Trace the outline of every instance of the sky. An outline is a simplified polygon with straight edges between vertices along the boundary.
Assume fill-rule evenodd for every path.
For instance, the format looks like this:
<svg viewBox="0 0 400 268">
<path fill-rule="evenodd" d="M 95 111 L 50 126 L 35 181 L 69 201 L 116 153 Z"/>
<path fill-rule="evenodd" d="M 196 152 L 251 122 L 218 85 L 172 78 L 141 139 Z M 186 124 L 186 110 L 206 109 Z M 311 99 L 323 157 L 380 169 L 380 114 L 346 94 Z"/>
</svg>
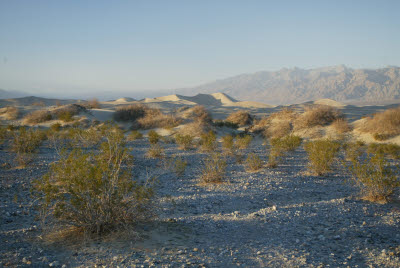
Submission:
<svg viewBox="0 0 400 268">
<path fill-rule="evenodd" d="M 306 69 L 343 64 L 353 68 L 379 68 L 391 65 L 400 66 L 400 1 L 355 1 L 323 1 L 265 1 L 182 0 L 106 1 L 98 0 L 40 1 L 0 0 L 0 89 L 17 90 L 40 94 L 80 96 L 104 92 L 126 92 L 128 96 L 142 95 L 148 93 L 190 87 L 240 74 L 265 70 L 269 71 L 297 67 Z"/>
</svg>

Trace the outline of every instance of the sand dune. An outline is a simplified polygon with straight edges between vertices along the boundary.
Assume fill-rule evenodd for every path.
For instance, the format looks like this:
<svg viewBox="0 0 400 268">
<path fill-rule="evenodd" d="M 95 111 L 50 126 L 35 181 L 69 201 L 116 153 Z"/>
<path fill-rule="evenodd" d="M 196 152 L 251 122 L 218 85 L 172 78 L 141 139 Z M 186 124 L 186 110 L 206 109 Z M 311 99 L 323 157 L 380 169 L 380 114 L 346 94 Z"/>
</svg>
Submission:
<svg viewBox="0 0 400 268">
<path fill-rule="evenodd" d="M 336 100 L 328 99 L 320 99 L 313 102 L 315 104 L 322 105 L 326 105 L 336 107 L 342 107 L 346 106 L 346 105 L 340 102 L 334 101 Z"/>
</svg>

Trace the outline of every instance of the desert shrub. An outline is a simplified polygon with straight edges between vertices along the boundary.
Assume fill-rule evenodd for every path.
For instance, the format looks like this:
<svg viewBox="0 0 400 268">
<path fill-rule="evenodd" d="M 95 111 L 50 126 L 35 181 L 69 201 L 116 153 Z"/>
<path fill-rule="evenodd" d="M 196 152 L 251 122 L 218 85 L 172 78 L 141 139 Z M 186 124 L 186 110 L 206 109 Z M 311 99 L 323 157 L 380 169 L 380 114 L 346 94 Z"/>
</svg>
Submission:
<svg viewBox="0 0 400 268">
<path fill-rule="evenodd" d="M 237 135 L 235 144 L 238 149 L 244 149 L 248 148 L 253 138 L 252 137 L 252 136 L 245 134 L 247 135 L 239 136 L 238 137 Z"/>
<path fill-rule="evenodd" d="M 0 145 L 4 143 L 8 137 L 8 131 L 6 127 L 2 126 L 0 126 Z"/>
<path fill-rule="evenodd" d="M 13 132 L 13 139 L 11 145 L 11 150 L 16 153 L 16 160 L 19 164 L 23 165 L 30 161 L 36 151 L 41 144 L 46 138 L 46 134 L 42 131 L 38 129 L 34 130 L 35 129 L 28 129 L 23 127 L 16 131 Z"/>
<path fill-rule="evenodd" d="M 14 120 L 18 119 L 21 113 L 19 109 L 17 107 L 13 107 L 9 106 L 10 107 L 5 107 L 0 109 L 0 114 L 4 116 L 6 120 Z"/>
<path fill-rule="evenodd" d="M 252 123 L 253 119 L 249 112 L 243 110 L 239 110 L 230 114 L 226 119 L 225 121 L 230 122 L 239 126 L 242 126 L 249 125 Z"/>
<path fill-rule="evenodd" d="M 387 155 L 395 159 L 400 159 L 400 146 L 396 144 L 390 143 L 384 144 L 370 143 L 368 147 L 368 153 L 375 154 L 380 154 Z"/>
<path fill-rule="evenodd" d="M 292 130 L 292 126 L 291 122 L 287 121 L 280 120 L 278 121 L 271 121 L 271 122 L 265 129 L 263 133 L 263 134 L 265 137 L 274 138 L 278 138 L 289 135 L 290 134 Z"/>
<path fill-rule="evenodd" d="M 151 144 L 157 144 L 159 141 L 161 137 L 156 131 L 152 130 L 151 129 L 148 133 L 148 139 Z"/>
<path fill-rule="evenodd" d="M 60 160 L 52 164 L 48 173 L 40 179 L 35 182 L 34 188 L 38 193 L 41 206 L 50 221 L 62 226 L 65 225 L 80 228 L 87 232 L 100 234 L 108 232 L 138 221 L 146 219 L 151 215 L 151 199 L 153 195 L 153 189 L 147 185 L 143 185 L 132 179 L 132 159 L 124 144 L 122 131 L 114 130 L 106 131 L 105 141 L 101 146 L 101 153 L 84 153 L 80 150 L 74 150 L 69 153 L 64 152 Z"/>
<path fill-rule="evenodd" d="M 59 120 L 61 120 L 65 122 L 69 122 L 74 121 L 73 114 L 71 112 L 67 111 L 61 111 L 63 112 L 59 112 L 57 116 Z"/>
<path fill-rule="evenodd" d="M 150 158 L 163 158 L 164 154 L 164 151 L 162 147 L 158 144 L 151 144 L 151 145 L 146 154 L 147 157 Z"/>
<path fill-rule="evenodd" d="M 349 143 L 347 143 L 343 145 L 343 148 L 345 152 L 345 156 L 346 160 L 352 161 L 358 159 L 363 153 L 365 148 L 364 147 L 365 144 L 359 141 L 355 142 Z"/>
<path fill-rule="evenodd" d="M 175 160 L 174 158 L 174 164 L 173 166 L 175 174 L 180 177 L 184 175 L 188 162 L 179 157 L 178 156 Z"/>
<path fill-rule="evenodd" d="M 389 109 L 380 113 L 377 113 L 372 116 L 367 118 L 364 125 L 358 129 L 363 132 L 368 133 L 376 134 L 378 138 L 383 138 L 384 140 L 395 136 L 400 135 L 400 106 L 393 109 Z"/>
<path fill-rule="evenodd" d="M 60 131 L 61 127 L 61 124 L 59 123 L 55 123 L 50 126 L 51 131 Z"/>
<path fill-rule="evenodd" d="M 38 102 L 34 102 L 33 101 L 32 106 L 44 107 L 45 105 L 44 101 L 36 101 Z"/>
<path fill-rule="evenodd" d="M 315 141 L 311 141 L 306 143 L 304 147 L 308 155 L 309 163 L 309 167 L 316 175 L 320 176 L 326 173 L 331 170 L 331 166 L 339 150 L 340 146 L 337 142 L 332 141 L 328 140 L 317 140 Z"/>
<path fill-rule="evenodd" d="M 179 134 L 184 135 L 189 135 L 195 137 L 201 137 L 201 135 L 206 133 L 212 130 L 212 128 L 210 124 L 206 122 L 196 120 L 196 121 L 183 125 L 179 130 Z"/>
<path fill-rule="evenodd" d="M 141 129 L 163 128 L 170 129 L 179 125 L 181 121 L 179 118 L 172 114 L 165 114 L 163 113 L 158 109 L 147 108 L 143 117 L 137 118 L 134 124 L 133 123 L 133 128 L 138 128 L 136 129 L 143 128 Z"/>
<path fill-rule="evenodd" d="M 201 144 L 201 149 L 204 151 L 211 151 L 215 150 L 217 146 L 217 142 L 216 135 L 213 131 L 209 131 L 208 133 L 205 133 L 201 135 L 200 146 Z"/>
<path fill-rule="evenodd" d="M 333 122 L 331 125 L 336 131 L 337 133 L 342 134 L 346 133 L 352 130 L 352 129 L 350 125 L 346 119 L 342 118 L 339 118 L 334 121 Z"/>
<path fill-rule="evenodd" d="M 188 150 L 192 148 L 193 144 L 194 137 L 190 135 L 184 135 L 178 134 L 176 135 L 175 136 L 175 140 L 178 145 L 179 145 L 180 149 L 184 150 Z"/>
<path fill-rule="evenodd" d="M 194 119 L 192 120 L 208 123 L 212 123 L 212 118 L 210 114 L 206 109 L 205 107 L 200 105 L 197 105 L 193 107 L 188 109 L 185 109 L 183 113 L 182 112 L 182 117 L 186 119 Z"/>
<path fill-rule="evenodd" d="M 133 105 L 128 105 L 122 106 L 117 108 L 113 115 L 113 119 L 116 121 L 128 121 L 133 122 L 138 119 L 144 117 L 145 113 L 148 108 L 147 106 L 140 104 L 131 104 Z"/>
<path fill-rule="evenodd" d="M 89 147 L 97 145 L 101 142 L 103 135 L 105 135 L 105 129 L 103 129 L 103 131 L 97 129 L 93 127 L 87 129 L 83 129 L 78 127 L 73 127 L 68 129 L 68 138 L 69 138 L 71 142 L 71 146 L 76 147 Z M 116 131 L 116 129 L 112 130 L 111 125 L 107 125 L 107 129 L 110 131 Z"/>
<path fill-rule="evenodd" d="M 378 153 L 373 156 L 369 155 L 364 159 L 359 158 L 353 159 L 348 167 L 353 177 L 354 182 L 360 187 L 365 199 L 373 202 L 378 201 L 387 201 L 387 198 L 393 193 L 394 189 L 400 185 L 400 181 L 394 174 L 388 165 L 385 159 L 383 154 Z"/>
<path fill-rule="evenodd" d="M 132 130 L 134 131 L 131 131 L 129 135 L 127 136 L 127 140 L 130 141 L 132 141 L 143 138 L 143 134 L 140 132 L 136 130 Z"/>
<path fill-rule="evenodd" d="M 214 126 L 219 127 L 226 127 L 236 129 L 240 126 L 238 124 L 227 121 L 219 120 L 214 120 L 213 123 Z"/>
<path fill-rule="evenodd" d="M 270 140 L 271 146 L 274 148 L 279 148 L 280 151 L 283 152 L 293 151 L 298 147 L 301 145 L 302 139 L 301 137 L 293 135 L 289 135 L 281 138 L 275 138 Z"/>
<path fill-rule="evenodd" d="M 299 116 L 295 123 L 295 127 L 299 129 L 312 127 L 317 126 L 323 126 L 328 125 L 332 123 L 336 120 L 343 118 L 343 114 L 339 110 L 335 108 L 330 106 L 318 105 L 319 106 L 314 106 L 307 108 L 303 114 Z"/>
<path fill-rule="evenodd" d="M 220 154 L 215 153 L 210 155 L 204 160 L 203 161 L 203 166 L 201 170 L 201 174 L 200 178 L 203 183 L 218 183 L 222 182 L 225 174 L 226 166 L 227 165 L 225 160 L 224 160 Z"/>
<path fill-rule="evenodd" d="M 263 164 L 262 161 L 258 155 L 254 153 L 250 153 L 246 159 L 245 163 L 246 165 L 246 170 L 251 172 L 255 172 L 262 168 Z"/>
<path fill-rule="evenodd" d="M 36 110 L 38 111 L 34 111 L 28 114 L 24 117 L 25 122 L 29 124 L 36 124 L 41 123 L 52 120 L 52 116 L 50 112 L 46 110 Z"/>
<path fill-rule="evenodd" d="M 222 147 L 226 152 L 230 154 L 234 154 L 236 148 L 235 145 L 235 140 L 233 136 L 231 135 L 227 135 L 222 137 Z"/>
<path fill-rule="evenodd" d="M 280 159 L 286 152 L 293 151 L 301 144 L 302 140 L 300 137 L 293 135 L 289 135 L 284 137 L 270 139 L 270 143 L 271 147 L 270 149 L 269 156 L 268 166 L 274 168 L 278 165 Z"/>
<path fill-rule="evenodd" d="M 88 109 L 96 109 L 100 108 L 100 104 L 98 100 L 99 99 L 94 98 L 89 100 L 83 105 Z"/>
</svg>

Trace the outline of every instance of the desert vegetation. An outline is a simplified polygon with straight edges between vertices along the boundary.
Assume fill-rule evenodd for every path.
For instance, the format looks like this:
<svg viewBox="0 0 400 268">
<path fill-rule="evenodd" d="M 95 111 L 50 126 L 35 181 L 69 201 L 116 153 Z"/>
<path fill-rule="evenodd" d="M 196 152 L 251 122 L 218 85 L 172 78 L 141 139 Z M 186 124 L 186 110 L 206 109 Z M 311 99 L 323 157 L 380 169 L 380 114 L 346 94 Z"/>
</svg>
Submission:
<svg viewBox="0 0 400 268">
<path fill-rule="evenodd" d="M 376 140 L 386 140 L 390 138 L 395 136 L 400 135 L 400 107 L 396 107 L 398 108 L 389 109 L 379 113 L 374 114 L 370 117 L 366 118 L 364 124 L 358 128 L 359 131 L 372 134 Z"/>
<path fill-rule="evenodd" d="M 103 239 L 115 239 L 132 235 L 145 243 L 151 243 L 154 230 L 174 242 L 177 234 L 183 236 L 195 255 L 212 256 L 206 249 L 203 255 L 199 238 L 215 243 L 216 238 L 236 244 L 235 238 L 229 235 L 233 229 L 247 230 L 245 234 L 238 234 L 244 242 L 255 229 L 265 233 L 264 221 L 280 236 L 271 235 L 268 239 L 282 238 L 290 226 L 285 223 L 293 223 L 300 234 L 310 232 L 310 239 L 322 240 L 321 235 L 339 245 L 345 239 L 351 238 L 364 245 L 366 235 L 380 213 L 385 212 L 381 220 L 393 227 L 398 218 L 391 208 L 397 199 L 400 150 L 395 138 L 392 143 L 356 141 L 357 131 L 351 131 L 369 118 L 351 125 L 337 109 L 307 108 L 304 113 L 300 110 L 282 109 L 266 115 L 250 116 L 252 121 L 244 123 L 245 112 L 239 111 L 227 116 L 214 110 L 217 120 L 213 120 L 204 106 L 184 107 L 169 111 L 158 105 L 123 105 L 115 112 L 118 122 L 104 122 L 110 118 L 97 116 L 112 115 L 106 102 L 101 110 L 86 113 L 87 105 L 62 105 L 41 110 L 57 121 L 32 127 L 19 127 L 26 119 L 12 121 L 13 125 L 0 127 L 0 168 L 3 174 L 17 177 L 12 181 L 3 176 L 2 185 L 10 184 L 5 192 L 10 191 L 13 196 L 5 198 L 5 210 L 12 205 L 19 213 L 4 214 L 3 224 L 27 226 L 28 222 L 13 217 L 27 217 L 39 227 L 31 232 L 41 237 L 39 242 L 48 244 L 55 239 L 67 243 L 71 239 L 61 235 L 64 231 L 71 232 L 104 246 Z M 319 232 L 319 224 L 330 225 L 325 216 L 327 212 L 335 218 L 344 219 L 345 228 L 363 225 L 358 230 L 364 238 L 354 238 L 352 234 L 340 231 L 340 240 L 337 233 Z M 193 242 L 186 232 L 186 225 L 196 231 Z M 302 247 L 301 243 L 287 239 L 285 246 Z M 315 139 L 311 134 L 313 129 L 318 129 L 322 138 Z M 331 132 L 346 135 L 336 135 L 337 139 L 326 139 Z M 34 209 L 40 207 L 39 213 L 25 214 Z M 374 206 L 376 202 L 385 203 L 387 207 Z M 309 241 L 306 237 L 300 236 L 294 239 Z M 299 119 L 307 122 L 299 128 Z M 275 240 L 270 244 L 277 245 L 280 240 Z M 16 186 L 24 194 L 14 191 Z M 311 212 L 313 221 L 307 221 Z M 14 181 L 25 180 L 22 185 Z M 264 238 L 257 238 L 265 245 Z"/>
<path fill-rule="evenodd" d="M 240 126 L 244 126 L 252 124 L 253 118 L 249 112 L 242 110 L 239 111 L 235 112 L 230 114 L 226 119 L 225 121 L 229 122 L 232 124 Z"/>
</svg>

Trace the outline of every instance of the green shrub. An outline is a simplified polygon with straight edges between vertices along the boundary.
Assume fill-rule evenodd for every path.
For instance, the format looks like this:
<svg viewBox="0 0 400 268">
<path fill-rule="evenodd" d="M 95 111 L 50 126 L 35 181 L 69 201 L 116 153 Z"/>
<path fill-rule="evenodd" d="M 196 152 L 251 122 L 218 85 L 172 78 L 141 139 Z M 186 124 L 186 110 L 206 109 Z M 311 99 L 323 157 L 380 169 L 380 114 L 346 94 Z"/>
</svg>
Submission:
<svg viewBox="0 0 400 268">
<path fill-rule="evenodd" d="M 17 131 L 13 131 L 13 138 L 11 146 L 12 151 L 16 153 L 16 160 L 19 164 L 23 165 L 30 161 L 33 155 L 44 140 L 47 138 L 45 133 L 37 128 L 36 130 L 30 129 L 26 129 L 24 126 Z"/>
<path fill-rule="evenodd" d="M 50 126 L 51 131 L 55 131 L 56 132 L 60 131 L 61 127 L 61 124 L 59 123 L 55 123 Z"/>
<path fill-rule="evenodd" d="M 279 138 L 275 138 L 270 140 L 271 146 L 277 148 L 279 147 L 282 152 L 294 151 L 295 149 L 301 145 L 302 139 L 301 137 L 293 135 L 289 135 Z"/>
<path fill-rule="evenodd" d="M 392 143 L 384 144 L 371 143 L 368 147 L 368 153 L 375 154 L 382 154 L 387 155 L 395 159 L 400 159 L 400 146 Z"/>
<path fill-rule="evenodd" d="M 372 156 L 369 153 L 368 157 L 363 160 L 359 158 L 357 159 L 353 159 L 348 167 L 350 171 L 353 176 L 354 181 L 361 189 L 364 196 L 364 199 L 375 202 L 376 201 L 387 201 L 387 199 L 393 192 L 396 187 L 400 186 L 400 182 L 398 178 L 394 175 L 384 158 L 384 154 L 378 153 Z"/>
<path fill-rule="evenodd" d="M 359 158 L 362 154 L 364 150 L 364 143 L 358 141 L 356 142 L 344 144 L 343 149 L 344 147 L 345 152 L 345 156 L 346 160 L 352 161 Z"/>
<path fill-rule="evenodd" d="M 129 135 L 127 136 L 127 140 L 130 141 L 132 141 L 143 138 L 143 134 L 140 132 L 136 130 L 132 130 L 134 131 L 131 131 Z"/>
<path fill-rule="evenodd" d="M 213 120 L 213 125 L 217 127 L 226 127 L 236 129 L 240 126 L 239 125 L 235 123 L 227 121 L 219 120 L 215 120 L 214 122 Z"/>
<path fill-rule="evenodd" d="M 148 139 L 151 144 L 157 144 L 159 141 L 161 137 L 156 131 L 152 130 L 151 129 L 148 133 Z"/>
<path fill-rule="evenodd" d="M 230 154 L 234 154 L 235 152 L 235 141 L 233 136 L 231 135 L 227 135 L 222 137 L 222 147 L 226 152 Z"/>
<path fill-rule="evenodd" d="M 225 174 L 226 166 L 226 161 L 222 158 L 220 154 L 214 153 L 207 157 L 203 162 L 203 167 L 201 171 L 201 176 L 200 178 L 203 183 L 221 183 L 223 180 Z"/>
<path fill-rule="evenodd" d="M 309 161 L 309 167 L 316 175 L 320 176 L 326 173 L 331 170 L 331 166 L 339 150 L 340 146 L 337 142 L 335 142 L 328 140 L 317 140 L 315 141 L 311 141 L 306 143 L 304 147 L 308 155 Z"/>
<path fill-rule="evenodd" d="M 179 145 L 180 149 L 184 150 L 188 150 L 192 148 L 193 144 L 194 137 L 190 135 L 186 135 L 178 134 L 176 135 L 175 136 L 175 140 L 178 145 Z"/>
<path fill-rule="evenodd" d="M 209 131 L 208 133 L 203 133 L 201 136 L 200 145 L 201 143 L 201 149 L 205 151 L 211 151 L 215 150 L 217 146 L 217 142 L 216 135 L 213 131 Z"/>
<path fill-rule="evenodd" d="M 255 172 L 257 171 L 263 167 L 263 165 L 262 161 L 258 155 L 254 153 L 250 153 L 247 158 L 245 162 L 246 164 L 246 170 L 250 172 Z"/>
<path fill-rule="evenodd" d="M 87 232 L 100 234 L 108 232 L 137 221 L 147 219 L 151 214 L 150 206 L 153 193 L 153 189 L 132 179 L 132 159 L 123 141 L 123 133 L 119 131 L 107 131 L 105 136 L 106 141 L 102 144 L 100 153 L 84 153 L 80 150 L 74 150 L 69 154 L 64 152 L 60 160 L 52 164 L 49 172 L 35 183 L 34 187 L 40 198 L 40 203 L 44 211 L 44 215 L 48 215 L 53 223 L 80 228 Z"/>
<path fill-rule="evenodd" d="M 67 111 L 63 111 L 58 113 L 58 119 L 63 121 L 66 122 L 70 122 L 74 121 L 73 114 L 71 112 Z"/>
<path fill-rule="evenodd" d="M 248 148 L 253 138 L 252 137 L 252 136 L 246 134 L 246 135 L 241 136 L 237 136 L 235 146 L 240 149 L 244 149 Z"/>
<path fill-rule="evenodd" d="M 2 126 L 0 126 L 0 145 L 4 143 L 8 137 L 8 133 L 7 128 L 6 128 Z"/>
</svg>

